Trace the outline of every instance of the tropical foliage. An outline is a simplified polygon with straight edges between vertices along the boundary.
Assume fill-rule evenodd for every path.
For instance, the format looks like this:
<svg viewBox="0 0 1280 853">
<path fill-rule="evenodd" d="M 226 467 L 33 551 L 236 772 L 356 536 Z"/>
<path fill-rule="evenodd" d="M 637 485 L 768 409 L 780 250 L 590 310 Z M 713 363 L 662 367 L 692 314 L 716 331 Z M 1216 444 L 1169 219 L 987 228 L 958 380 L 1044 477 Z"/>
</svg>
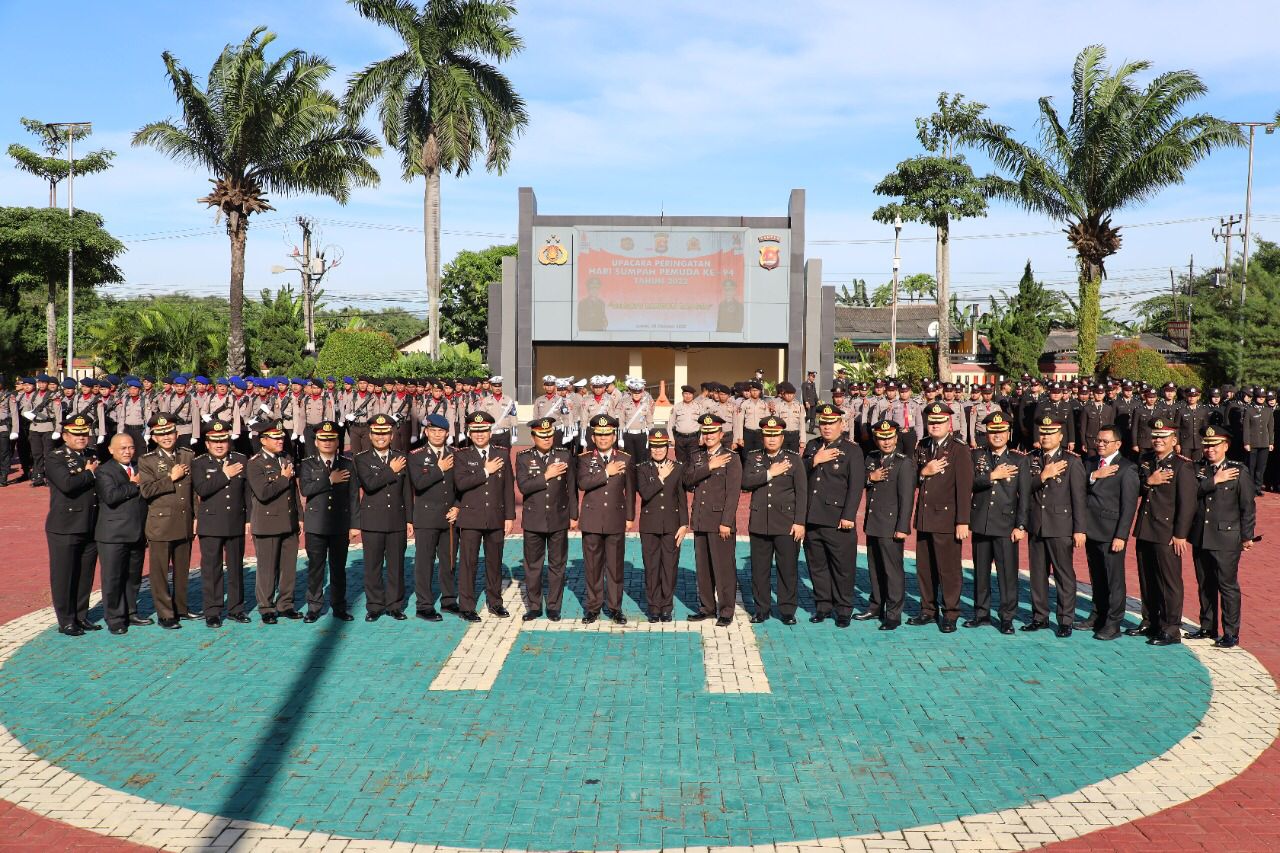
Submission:
<svg viewBox="0 0 1280 853">
<path fill-rule="evenodd" d="M 397 357 L 396 345 L 386 333 L 360 329 L 343 329 L 331 332 L 318 353 L 316 368 L 317 372 L 324 375 L 345 376 L 376 375 L 383 365 Z"/>
<path fill-rule="evenodd" d="M 432 359 L 428 353 L 416 353 L 398 357 L 382 365 L 378 371 L 379 375 L 390 376 L 455 378 L 456 377 L 488 375 L 488 370 L 481 353 L 473 350 L 466 344 L 452 344 L 442 343 L 440 349 L 440 358 Z"/>
</svg>

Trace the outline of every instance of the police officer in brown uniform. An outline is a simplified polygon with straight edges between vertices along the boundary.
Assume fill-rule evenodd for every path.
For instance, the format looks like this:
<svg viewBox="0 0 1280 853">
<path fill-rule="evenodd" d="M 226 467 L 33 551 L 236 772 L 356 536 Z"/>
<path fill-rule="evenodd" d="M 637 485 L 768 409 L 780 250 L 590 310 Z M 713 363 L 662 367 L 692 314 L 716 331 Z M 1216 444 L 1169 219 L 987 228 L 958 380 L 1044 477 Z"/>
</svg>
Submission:
<svg viewBox="0 0 1280 853">
<path fill-rule="evenodd" d="M 455 502 L 453 479 L 455 453 L 448 445 L 451 423 L 444 415 L 433 412 L 426 416 L 424 425 L 426 442 L 422 448 L 411 456 L 409 470 L 414 491 L 413 524 L 415 535 L 415 566 L 414 570 L 416 617 L 427 621 L 441 621 L 442 617 L 435 608 L 434 574 L 438 573 L 442 610 L 460 616 L 455 575 L 458 547 L 454 525 L 458 512 Z"/>
<path fill-rule="evenodd" d="M 385 614 L 399 622 L 407 618 L 403 611 L 405 599 L 404 564 L 408 535 L 412 534 L 410 522 L 413 501 L 412 488 L 407 470 L 409 460 L 405 453 L 391 447 L 398 433 L 394 416 L 379 413 L 370 421 L 369 431 L 372 448 L 356 455 L 354 459 L 355 474 L 350 492 L 352 526 L 360 530 L 364 548 L 364 583 L 367 609 L 365 621 L 374 622 Z"/>
<path fill-rule="evenodd" d="M 1057 637 L 1066 638 L 1073 634 L 1076 605 L 1076 578 L 1072 560 L 1072 548 L 1085 548 L 1087 536 L 1087 498 L 1084 468 L 1077 456 L 1063 449 L 1065 422 L 1056 414 L 1045 414 L 1037 422 L 1038 446 L 1029 456 L 1032 495 L 1029 511 L 1029 556 L 1032 610 L 1032 620 L 1019 629 L 1030 632 L 1048 628 L 1049 573 L 1052 568 L 1057 590 Z"/>
<path fill-rule="evenodd" d="M 251 495 L 250 522 L 257 560 L 255 597 L 263 624 L 277 624 L 277 614 L 292 619 L 302 619 L 294 605 L 299 525 L 295 469 L 291 458 L 283 453 L 287 436 L 283 421 L 277 419 L 264 424 L 259 437 L 261 450 L 248 461 L 247 476 Z"/>
<path fill-rule="evenodd" d="M 1219 648 L 1232 648 L 1239 644 L 1241 594 L 1238 579 L 1238 566 L 1241 552 L 1251 549 L 1255 533 L 1255 489 L 1248 470 L 1242 462 L 1227 459 L 1229 444 L 1228 430 L 1224 426 L 1211 424 L 1202 428 L 1200 439 L 1205 456 L 1195 467 L 1198 484 L 1197 509 L 1190 536 L 1200 601 L 1199 630 L 1183 635 L 1189 639 L 1213 639 Z M 1219 615 L 1221 619 L 1222 636 L 1218 637 Z"/>
<path fill-rule="evenodd" d="M 880 630 L 894 630 L 900 626 L 905 594 L 904 559 L 904 543 L 909 534 L 917 473 L 913 457 L 903 452 L 900 446 L 901 427 L 891 420 L 881 419 L 870 426 L 870 433 L 878 447 L 866 456 L 866 510 L 864 520 L 871 590 L 869 608 L 853 617 L 859 621 L 880 618 Z"/>
<path fill-rule="evenodd" d="M 560 620 L 567 559 L 568 531 L 577 527 L 578 505 L 575 479 L 576 463 L 568 449 L 556 445 L 556 419 L 544 416 L 528 423 L 534 446 L 520 451 L 516 457 L 516 483 L 523 497 L 522 524 L 526 587 L 526 612 L 522 618 L 527 621 L 541 617 L 543 610 L 543 565 L 545 557 L 547 568 L 545 601 L 547 614 L 552 621 Z"/>
<path fill-rule="evenodd" d="M 309 438 L 315 445 L 316 453 L 303 460 L 299 467 L 299 488 L 305 500 L 303 520 L 305 535 L 304 544 L 307 556 L 306 623 L 316 623 L 323 608 L 326 575 L 330 582 L 331 615 L 341 621 L 353 621 L 348 609 L 346 567 L 353 527 L 351 513 L 355 463 L 339 453 L 339 430 L 335 420 L 325 420 L 309 432 Z"/>
<path fill-rule="evenodd" d="M 940 630 L 944 633 L 954 632 L 959 615 L 962 580 L 961 543 L 968 537 L 973 483 L 973 464 L 969 449 L 954 436 L 952 411 L 946 404 L 935 401 L 924 408 L 923 414 L 928 436 L 915 449 L 919 481 L 915 519 L 917 535 L 917 572 L 921 602 L 921 612 L 907 621 L 911 625 L 927 625 L 935 622 L 941 609 Z"/>
<path fill-rule="evenodd" d="M 971 512 L 972 547 L 974 570 L 974 616 L 963 624 L 967 628 L 990 624 L 990 578 L 994 562 L 999 590 L 999 631 L 1007 636 L 1014 633 L 1013 622 L 1018 606 L 1018 544 L 1026 537 L 1029 503 L 1032 484 L 1026 455 L 1009 448 L 1013 422 L 999 407 L 983 416 L 983 440 L 978 449 L 972 451 L 974 466 L 974 482 Z"/>
<path fill-rule="evenodd" d="M 691 622 L 715 617 L 717 627 L 726 627 L 731 623 L 735 608 L 737 592 L 735 527 L 737 507 L 742 485 L 742 467 L 738 456 L 723 445 L 725 419 L 714 413 L 706 413 L 699 419 L 703 442 L 684 474 L 684 486 L 693 492 L 691 525 L 695 538 L 696 577 L 700 609 L 688 617 Z"/>
<path fill-rule="evenodd" d="M 597 620 L 603 603 L 607 615 L 616 624 L 627 624 L 621 609 L 624 569 L 625 532 L 631 529 L 635 514 L 635 464 L 630 456 L 616 447 L 618 420 L 607 414 L 598 414 L 589 419 L 588 426 L 594 447 L 577 456 L 576 487 L 583 493 L 577 522 L 582 535 L 586 597 L 583 621 L 587 625 Z"/>
<path fill-rule="evenodd" d="M 244 576 L 245 530 L 247 519 L 247 457 L 231 450 L 230 424 L 215 418 L 205 425 L 204 436 L 207 452 L 192 461 L 191 477 L 194 491 L 199 499 L 196 514 L 200 553 L 203 611 L 207 627 L 220 627 L 224 610 L 232 621 L 245 624 L 250 621 L 245 612 Z"/>
<path fill-rule="evenodd" d="M 190 473 L 194 455 L 188 447 L 177 447 L 179 425 L 169 415 L 157 414 L 150 420 L 150 428 L 157 449 L 141 457 L 139 467 L 139 487 L 148 504 L 146 531 L 149 547 L 149 578 L 153 601 L 160 626 L 169 629 L 180 628 L 179 619 L 194 619 L 198 614 L 189 613 L 187 600 L 191 547 L 195 521 L 193 481 Z M 172 568 L 172 592 L 167 578 Z"/>
<path fill-rule="evenodd" d="M 748 451 L 741 484 L 744 490 L 751 492 L 749 522 L 752 588 L 756 609 L 750 620 L 755 624 L 764 623 L 770 616 L 770 578 L 775 557 L 778 569 L 778 608 L 783 625 L 794 625 L 797 602 L 799 548 L 805 533 L 803 521 L 807 514 L 808 489 L 803 461 L 798 452 L 783 448 L 787 423 L 777 415 L 769 415 L 758 421 L 763 449 Z"/>
<path fill-rule="evenodd" d="M 466 425 L 471 445 L 455 453 L 454 482 L 459 510 L 456 523 L 460 531 L 459 571 L 458 575 L 460 616 L 468 622 L 481 621 L 475 610 L 476 602 L 475 584 L 481 544 L 484 548 L 486 568 L 485 582 L 487 610 L 493 615 L 504 618 L 510 615 L 502 601 L 502 553 L 505 534 L 511 531 L 515 516 L 514 480 L 506 449 L 491 444 L 491 431 L 496 418 L 482 408 L 468 415 Z"/>
<path fill-rule="evenodd" d="M 801 437 L 805 424 L 806 416 L 803 404 L 795 399 L 796 389 L 792 383 L 783 380 L 775 387 L 779 398 L 770 402 L 770 412 L 784 421 L 783 447 L 787 450 L 799 453 L 802 445 Z"/>
<path fill-rule="evenodd" d="M 861 448 L 845 439 L 847 429 L 843 410 L 831 403 L 819 403 L 814 412 L 820 439 L 808 443 L 803 456 L 808 491 L 805 540 L 805 554 L 814 590 L 815 610 L 810 623 L 820 623 L 834 614 L 836 627 L 844 628 L 851 624 L 855 582 L 856 548 L 855 520 L 861 499 L 865 474 L 865 461 Z"/>
<path fill-rule="evenodd" d="M 661 427 L 650 430 L 648 445 L 650 458 L 636 466 L 636 489 L 640 496 L 639 530 L 641 543 L 648 618 L 650 623 L 671 621 L 680 545 L 688 531 L 688 508 L 683 485 L 684 464 L 675 459 L 669 432 Z"/>
<path fill-rule="evenodd" d="M 702 405 L 695 398 L 695 389 L 688 384 L 681 387 L 681 399 L 673 405 L 670 415 L 669 425 L 674 434 L 676 460 L 686 467 L 700 442 L 700 431 L 696 420 L 702 413 Z"/>
<path fill-rule="evenodd" d="M 1162 646 L 1180 643 L 1183 604 L 1182 557 L 1190 550 L 1188 541 L 1197 505 L 1197 481 L 1193 464 L 1175 453 L 1176 425 L 1172 420 L 1153 418 L 1149 426 L 1153 449 L 1140 457 L 1139 466 L 1142 496 L 1134 532 L 1137 543 L 1138 572 L 1144 607 L 1144 624 L 1125 632 L 1130 635 L 1149 634 L 1148 644 Z"/>
</svg>

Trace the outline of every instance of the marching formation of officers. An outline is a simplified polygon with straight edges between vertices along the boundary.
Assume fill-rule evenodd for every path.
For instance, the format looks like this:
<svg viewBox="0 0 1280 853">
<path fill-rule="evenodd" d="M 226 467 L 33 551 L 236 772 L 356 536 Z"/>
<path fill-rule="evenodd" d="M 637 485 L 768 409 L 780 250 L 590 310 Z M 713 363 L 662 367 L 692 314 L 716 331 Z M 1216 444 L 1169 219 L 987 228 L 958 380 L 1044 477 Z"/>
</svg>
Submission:
<svg viewBox="0 0 1280 853">
<path fill-rule="evenodd" d="M 813 585 L 813 623 L 877 620 L 881 630 L 932 624 L 949 634 L 961 623 L 962 542 L 972 540 L 974 608 L 962 625 L 1015 633 L 1020 548 L 1029 551 L 1031 615 L 1021 631 L 1050 629 L 1050 575 L 1054 576 L 1056 636 L 1085 627 L 1100 641 L 1121 636 L 1126 598 L 1124 556 L 1134 539 L 1141 588 L 1142 622 L 1124 632 L 1164 646 L 1182 641 L 1182 559 L 1191 554 L 1200 591 L 1200 629 L 1187 635 L 1236 646 L 1240 628 L 1239 556 L 1255 542 L 1254 452 L 1274 439 L 1250 423 L 1262 392 L 1246 391 L 1234 413 L 1222 403 L 1201 404 L 1197 388 L 1132 405 L 1134 387 L 1125 381 L 1068 390 L 1030 377 L 998 397 L 984 385 L 963 402 L 956 386 L 927 384 L 918 402 L 907 383 L 835 384 L 829 402 L 817 400 L 811 376 L 800 395 L 785 381 L 766 399 L 761 381 L 686 387 L 661 426 L 643 379 L 596 376 L 577 382 L 548 375 L 528 426 L 532 445 L 514 454 L 516 403 L 502 394 L 502 379 L 384 383 L 269 380 L 244 381 L 173 376 L 160 393 L 133 379 L 110 410 L 107 392 L 69 390 L 81 409 L 50 414 L 61 446 L 43 448 L 38 476 L 52 487 L 47 525 L 54 605 L 61 633 L 76 636 L 101 627 L 88 621 L 89 594 L 100 563 L 107 626 L 115 635 L 152 622 L 137 611 L 144 561 L 160 627 L 177 630 L 185 620 L 249 622 L 244 575 L 245 538 L 251 535 L 258 562 L 253 602 L 263 623 L 319 620 L 328 594 L 331 616 L 350 622 L 346 570 L 350 542 L 363 544 L 365 621 L 406 620 L 405 558 L 410 537 L 416 545 L 413 602 L 418 619 L 480 621 L 476 584 L 483 550 L 485 607 L 493 617 L 509 617 L 502 598 L 503 546 L 521 503 L 526 619 L 561 619 L 569 532 L 581 534 L 585 579 L 584 622 L 626 623 L 622 605 L 624 537 L 640 534 L 647 620 L 671 621 L 681 542 L 693 536 L 698 603 L 689 620 L 731 624 L 738 595 L 735 549 L 740 494 L 749 493 L 748 529 L 755 624 L 775 615 L 786 625 L 796 624 L 799 553 L 803 549 Z M 862 507 L 869 570 L 869 604 L 855 614 L 856 520 Z M 1085 549 L 1094 612 L 1077 624 L 1073 550 Z M 905 620 L 904 542 L 914 530 L 920 608 Z M 187 604 L 191 549 L 199 540 L 203 612 Z M 298 550 L 307 553 L 305 613 L 294 604 Z"/>
</svg>

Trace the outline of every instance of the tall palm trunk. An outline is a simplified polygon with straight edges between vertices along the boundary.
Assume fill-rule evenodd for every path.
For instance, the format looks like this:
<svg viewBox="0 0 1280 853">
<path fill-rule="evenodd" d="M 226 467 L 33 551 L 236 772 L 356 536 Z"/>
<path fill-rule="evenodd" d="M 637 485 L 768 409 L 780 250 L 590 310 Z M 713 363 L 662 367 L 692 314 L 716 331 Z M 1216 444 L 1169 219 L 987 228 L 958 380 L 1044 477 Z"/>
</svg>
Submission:
<svg viewBox="0 0 1280 853">
<path fill-rule="evenodd" d="M 1078 261 L 1079 269 L 1079 283 L 1078 340 L 1077 345 L 1079 372 L 1082 377 L 1089 378 L 1093 376 L 1096 366 L 1097 339 L 1100 314 L 1100 288 L 1102 273 L 1101 267 L 1081 257 Z"/>
<path fill-rule="evenodd" d="M 231 271 L 229 295 L 229 328 L 227 358 L 227 369 L 230 374 L 239 375 L 243 373 L 245 366 L 245 348 L 243 318 L 243 292 L 245 269 L 245 251 L 247 239 L 247 218 L 239 212 L 233 211 L 228 214 L 228 231 L 231 248 Z"/>
<path fill-rule="evenodd" d="M 426 172 L 426 185 L 424 193 L 424 247 L 429 315 L 429 354 L 433 359 L 439 357 L 440 343 L 440 307 L 441 285 L 440 258 L 440 172 L 438 167 L 427 167 Z"/>
<path fill-rule="evenodd" d="M 938 318 L 937 374 L 941 381 L 952 381 L 952 374 L 950 360 L 950 309 L 949 286 L 949 219 L 944 216 L 942 222 L 936 229 L 936 262 Z"/>
</svg>

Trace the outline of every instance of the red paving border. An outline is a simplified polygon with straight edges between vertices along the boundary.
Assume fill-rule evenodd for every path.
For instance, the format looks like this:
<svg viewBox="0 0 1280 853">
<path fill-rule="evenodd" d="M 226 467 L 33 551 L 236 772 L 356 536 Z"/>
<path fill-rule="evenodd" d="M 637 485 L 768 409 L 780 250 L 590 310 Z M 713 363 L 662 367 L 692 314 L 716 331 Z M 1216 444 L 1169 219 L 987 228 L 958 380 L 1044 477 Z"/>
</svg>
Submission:
<svg viewBox="0 0 1280 853">
<path fill-rule="evenodd" d="M 1166 853 L 1171 850 L 1241 853 L 1280 851 L 1280 745 L 1274 744 L 1242 775 L 1193 801 L 1137 821 L 1049 846 L 1056 853 L 1095 853 L 1099 851 Z M 0 490 L 0 541 L 4 542 L 4 555 L 0 563 L 0 623 L 50 605 L 46 547 L 43 532 L 48 493 L 22 482 Z M 1280 673 L 1280 623 L 1271 615 L 1280 612 L 1280 586 L 1265 583 L 1277 551 L 1274 543 L 1280 535 L 1280 495 L 1267 495 L 1259 501 L 1259 530 L 1266 537 L 1242 562 L 1241 580 L 1244 591 L 1242 643 L 1274 676 Z M 137 851 L 149 849 L 72 827 L 0 800 L 0 851 Z M 1198 612 L 1194 574 L 1188 558 L 1185 574 L 1185 615 L 1194 621 Z M 1159 702 L 1159 693 L 1135 691 L 1134 702 Z M 1136 570 L 1131 557 L 1128 568 L 1130 595 L 1137 592 Z M 1076 555 L 1078 577 L 1087 578 L 1083 554 Z M 739 512 L 739 525 L 745 525 L 745 501 Z"/>
</svg>

